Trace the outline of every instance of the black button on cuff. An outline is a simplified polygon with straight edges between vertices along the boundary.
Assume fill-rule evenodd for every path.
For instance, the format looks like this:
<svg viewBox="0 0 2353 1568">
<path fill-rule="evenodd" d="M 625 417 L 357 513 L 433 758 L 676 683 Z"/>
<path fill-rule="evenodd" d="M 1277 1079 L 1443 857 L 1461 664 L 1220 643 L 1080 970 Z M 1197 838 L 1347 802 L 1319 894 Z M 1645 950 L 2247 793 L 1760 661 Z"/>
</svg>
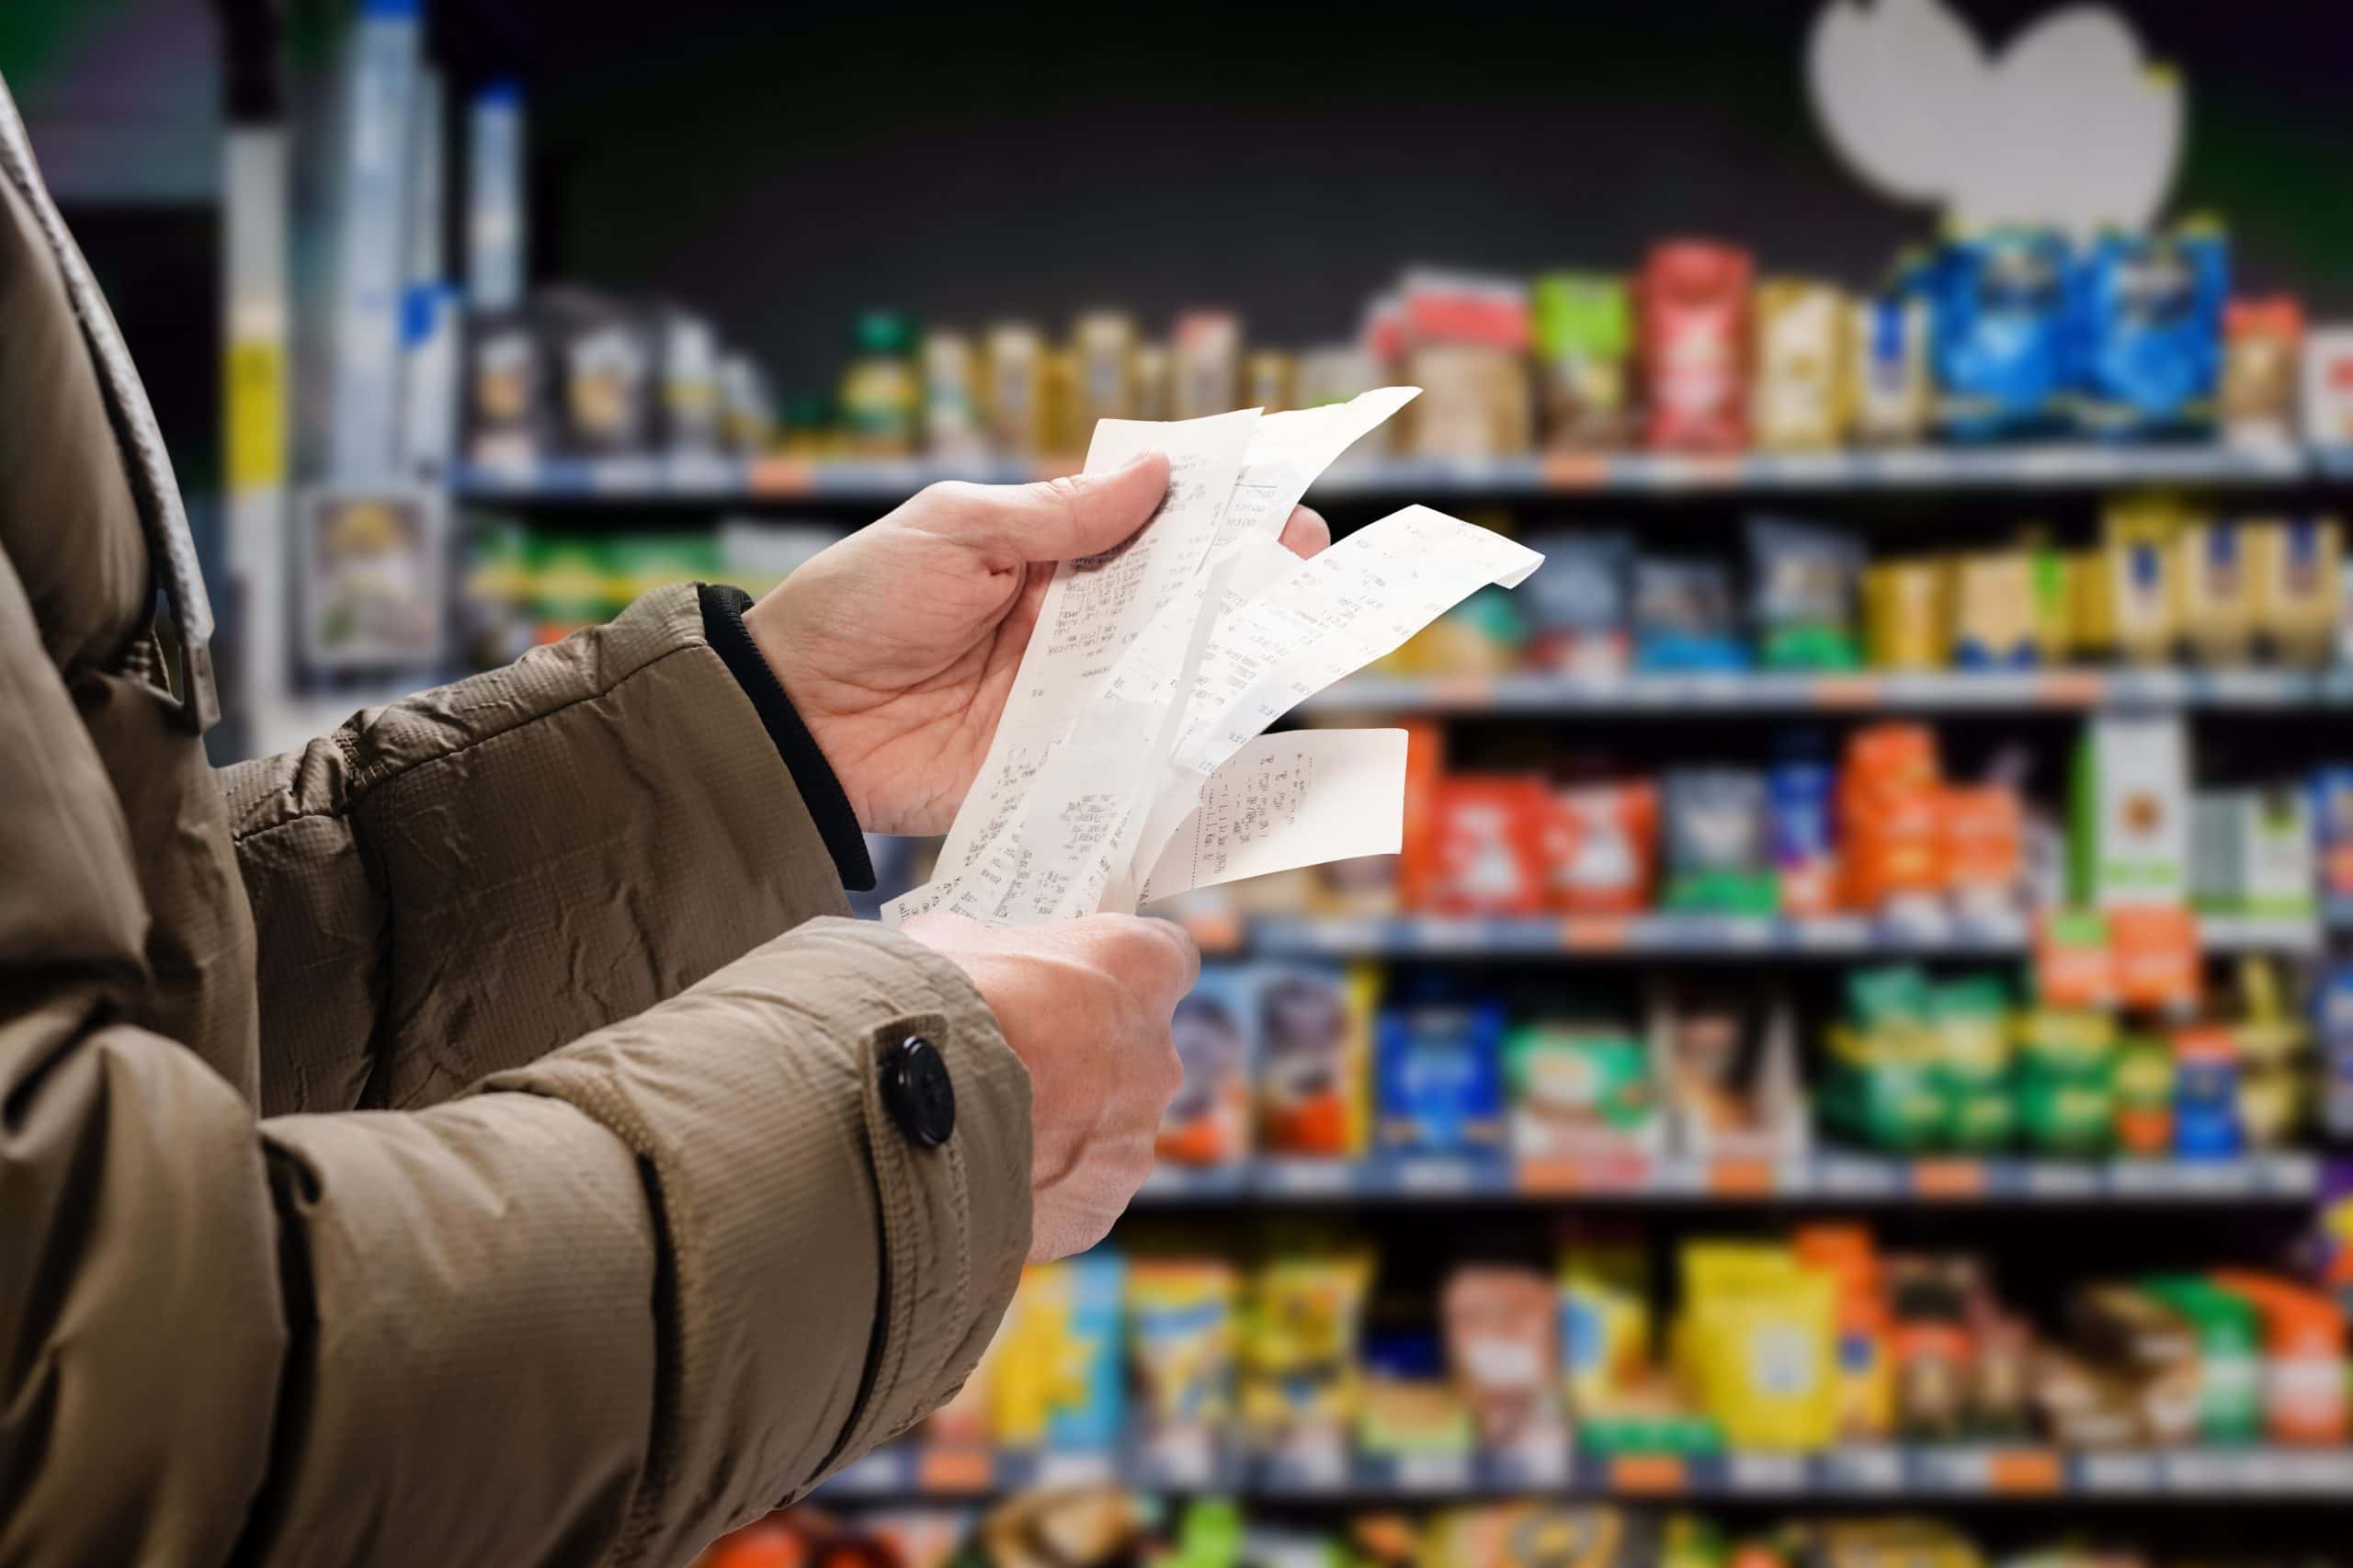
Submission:
<svg viewBox="0 0 2353 1568">
<path fill-rule="evenodd" d="M 938 1049 L 922 1036 L 909 1036 L 884 1049 L 881 1056 L 881 1086 L 884 1103 L 904 1134 L 919 1146 L 935 1147 L 945 1142 L 953 1132 L 955 1122 L 955 1095 L 951 1076 Z"/>
</svg>

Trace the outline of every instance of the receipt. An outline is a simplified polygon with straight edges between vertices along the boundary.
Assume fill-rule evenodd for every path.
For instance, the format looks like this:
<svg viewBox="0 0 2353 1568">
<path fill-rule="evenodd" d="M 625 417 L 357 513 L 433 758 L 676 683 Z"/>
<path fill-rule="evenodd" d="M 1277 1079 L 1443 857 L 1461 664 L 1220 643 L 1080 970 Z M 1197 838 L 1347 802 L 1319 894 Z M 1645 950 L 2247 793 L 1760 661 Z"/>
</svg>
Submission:
<svg viewBox="0 0 2353 1568">
<path fill-rule="evenodd" d="M 1417 506 L 1380 520 L 1306 562 L 1275 542 L 1299 495 L 1338 453 L 1416 393 L 1392 387 L 1328 409 L 1153 426 L 1108 421 L 1099 426 L 1087 468 L 1115 467 L 1137 451 L 1162 447 L 1202 486 L 1222 466 L 1230 478 L 1215 507 L 1201 494 L 1170 497 L 1135 545 L 1058 571 L 987 759 L 955 823 L 933 881 L 885 907 L 887 921 L 941 907 L 988 924 L 1022 924 L 1136 907 L 1142 898 L 1329 859 L 1394 851 L 1403 790 L 1402 732 L 1257 737 L 1296 701 L 1393 648 L 1481 585 L 1520 582 L 1541 557 L 1494 533 Z"/>
<path fill-rule="evenodd" d="M 1179 824 L 1142 885 L 1139 902 L 1148 903 L 1201 887 L 1342 859 L 1396 852 L 1401 848 L 1407 732 L 1386 730 L 1314 730 L 1262 736 L 1248 743 L 1209 778 L 1195 810 Z"/>
<path fill-rule="evenodd" d="M 1222 518 L 1260 419 L 1257 410 L 1246 410 L 1197 420 L 1163 423 L 1106 419 L 1097 424 L 1084 469 L 1089 473 L 1113 471 L 1148 450 L 1165 451 L 1170 461 L 1170 486 L 1160 506 L 1138 533 L 1110 552 L 1059 564 L 1046 593 L 988 752 L 943 845 L 934 883 L 953 883 L 1011 823 L 1046 756 L 1094 699 L 1117 659 L 1167 602 L 1195 581 L 1218 542 Z"/>
</svg>

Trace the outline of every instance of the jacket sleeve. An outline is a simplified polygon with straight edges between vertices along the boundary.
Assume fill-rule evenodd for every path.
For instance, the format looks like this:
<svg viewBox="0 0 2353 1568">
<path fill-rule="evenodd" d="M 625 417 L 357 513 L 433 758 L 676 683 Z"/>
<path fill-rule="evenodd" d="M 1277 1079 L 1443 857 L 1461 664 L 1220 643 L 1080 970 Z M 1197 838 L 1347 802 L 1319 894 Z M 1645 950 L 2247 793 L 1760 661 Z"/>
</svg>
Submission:
<svg viewBox="0 0 2353 1568">
<path fill-rule="evenodd" d="M 1028 1241 L 1028 1079 L 961 971 L 897 935 L 844 920 L 812 920 L 642 1012 L 628 1004 L 700 961 L 663 943 L 629 976 L 588 945 L 525 971 L 606 990 L 590 1006 L 618 1019 L 430 1109 L 262 1119 L 188 1049 L 122 1021 L 142 982 L 142 908 L 119 813 L 5 556 L 0 560 L 0 1562 L 672 1563 L 912 1420 L 961 1381 L 1010 1294 Z M 502 722 L 472 712 L 394 729 L 408 750 L 391 762 L 360 733 L 301 766 L 397 781 L 574 718 L 594 729 L 639 720 L 623 650 L 606 648 L 600 693 L 536 709 L 514 688 L 483 690 Z M 948 1062 L 959 1107 L 954 1136 L 928 1150 L 902 1138 L 878 1101 L 872 1052 L 908 1031 L 928 1034 Z M 428 857 L 437 824 L 494 876 L 517 867 L 449 823 L 444 796 L 381 818 L 406 855 Z M 419 985 L 401 1037 L 438 1063 L 481 1019 L 462 1006 L 436 1012 Z M 491 986 L 488 961 L 450 955 L 452 983 Z M 534 782 L 559 799 L 583 785 L 544 769 Z M 495 1027 L 507 1040 L 530 1021 L 513 1003 Z M 584 895 L 627 903 L 645 891 L 618 883 Z"/>
<path fill-rule="evenodd" d="M 686 585 L 650 594 L 618 619 L 500 669 L 364 712 L 303 751 L 224 769 L 230 822 L 255 918 L 259 959 L 261 1095 L 265 1111 L 420 1108 L 674 994 L 776 933 L 818 915 L 847 913 L 832 856 L 750 700 L 708 642 L 695 587 Z"/>
</svg>

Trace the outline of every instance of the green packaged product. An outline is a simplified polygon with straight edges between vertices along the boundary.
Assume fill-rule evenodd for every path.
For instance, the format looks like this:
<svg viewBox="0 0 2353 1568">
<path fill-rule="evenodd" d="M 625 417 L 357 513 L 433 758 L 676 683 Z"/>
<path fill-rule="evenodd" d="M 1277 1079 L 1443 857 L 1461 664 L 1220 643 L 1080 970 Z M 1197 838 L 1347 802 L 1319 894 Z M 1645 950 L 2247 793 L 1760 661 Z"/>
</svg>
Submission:
<svg viewBox="0 0 2353 1568">
<path fill-rule="evenodd" d="M 1873 1051 L 1865 1061 L 1835 1060 L 1825 1074 L 1817 1099 L 1821 1113 L 1828 1125 L 1866 1146 L 1899 1153 L 1918 1153 L 1944 1146 L 1950 1134 L 1951 1103 L 1934 1063 L 1924 1052 L 1888 1048 Z"/>
<path fill-rule="evenodd" d="M 1915 964 L 1893 964 L 1854 970 L 1847 977 L 1847 997 L 1850 1015 L 1859 1028 L 1870 1031 L 1892 1023 L 1923 1025 L 1929 1019 L 1929 985 L 1922 970 Z"/>
<path fill-rule="evenodd" d="M 1626 281 L 1615 276 L 1555 272 L 1536 278 L 1532 292 L 1532 330 L 1548 441 L 1558 447 L 1575 449 L 1612 447 L 1622 442 L 1629 418 L 1628 372 L 1632 334 L 1631 302 Z"/>
<path fill-rule="evenodd" d="M 1647 1048 L 1640 1037 L 1622 1028 L 1540 1020 L 1516 1028 L 1504 1038 L 1503 1054 L 1515 1153 L 1524 1159 L 1562 1157 L 1588 1150 L 1595 1133 L 1623 1137 L 1641 1132 L 1657 1115 Z"/>
<path fill-rule="evenodd" d="M 1955 1093 L 1983 1091 L 2002 1085 L 2011 1069 L 2012 1045 L 2007 989 L 1997 976 L 1981 975 L 1936 984 L 1927 988 L 1927 1022 L 1935 1039 L 1939 1066 Z"/>
<path fill-rule="evenodd" d="M 625 607 L 613 591 L 602 540 L 594 537 L 540 533 L 532 535 L 527 554 L 529 581 L 529 606 L 537 642 L 552 642 L 582 626 L 602 623 Z"/>
<path fill-rule="evenodd" d="M 607 542 L 604 552 L 608 595 L 623 608 L 648 593 L 678 583 L 711 580 L 720 574 L 720 554 L 716 533 L 680 531 L 615 536 Z"/>
<path fill-rule="evenodd" d="M 2087 1155 L 2108 1152 L 2113 1138 L 2115 1105 L 2112 1078 L 2104 1069 L 2086 1074 L 2054 1074 L 2039 1071 L 2025 1071 L 2018 1075 L 2017 1097 L 2018 1128 L 2023 1142 L 2038 1152 L 2057 1154 Z"/>
<path fill-rule="evenodd" d="M 1993 1152 L 2009 1145 L 2016 1134 L 2018 1118 L 2017 1097 L 2011 1086 L 2005 1082 L 1954 1092 L 1947 1097 L 1947 1146 L 1955 1151 L 1976 1153 Z"/>
<path fill-rule="evenodd" d="M 2118 1038 L 2114 1017 L 2106 1012 L 2085 1009 L 2038 1008 L 2026 1015 L 2018 1034 L 2018 1056 L 2022 1070 L 2059 1078 L 2095 1077 L 2105 1083 L 2112 1073 Z"/>
<path fill-rule="evenodd" d="M 2260 1321 L 2254 1305 L 2236 1293 L 2197 1276 L 2162 1276 L 2146 1280 L 2142 1288 L 2147 1295 L 2169 1307 L 2189 1324 L 2196 1337 L 2199 1369 L 2199 1436 L 2202 1442 L 2218 1446 L 2241 1446 L 2261 1442 L 2264 1434 L 2263 1363 Z"/>
</svg>

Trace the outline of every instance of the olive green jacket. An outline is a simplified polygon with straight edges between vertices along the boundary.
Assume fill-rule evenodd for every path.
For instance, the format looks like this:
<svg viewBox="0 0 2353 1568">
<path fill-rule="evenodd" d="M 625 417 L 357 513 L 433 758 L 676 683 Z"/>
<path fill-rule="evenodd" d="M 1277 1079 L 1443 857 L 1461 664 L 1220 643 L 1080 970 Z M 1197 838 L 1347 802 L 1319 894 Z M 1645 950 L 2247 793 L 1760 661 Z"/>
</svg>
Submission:
<svg viewBox="0 0 2353 1568">
<path fill-rule="evenodd" d="M 932 1408 L 961 1382 L 1008 1299 L 1029 1243 L 1029 1080 L 962 972 L 906 937 L 847 919 L 830 857 L 750 702 L 705 640 L 692 587 L 654 594 L 617 620 L 497 671 L 359 715 L 300 753 L 212 771 L 200 747 L 209 620 L 167 465 L 113 324 L 47 199 L 0 88 L 0 1564 L 682 1563 L 710 1536 L 780 1503 Z M 956 1131 L 938 1148 L 907 1139 L 879 1098 L 874 1053 L 913 1032 L 938 1043 L 957 1094 Z M 165 675 L 165 631 L 191 652 Z"/>
</svg>

